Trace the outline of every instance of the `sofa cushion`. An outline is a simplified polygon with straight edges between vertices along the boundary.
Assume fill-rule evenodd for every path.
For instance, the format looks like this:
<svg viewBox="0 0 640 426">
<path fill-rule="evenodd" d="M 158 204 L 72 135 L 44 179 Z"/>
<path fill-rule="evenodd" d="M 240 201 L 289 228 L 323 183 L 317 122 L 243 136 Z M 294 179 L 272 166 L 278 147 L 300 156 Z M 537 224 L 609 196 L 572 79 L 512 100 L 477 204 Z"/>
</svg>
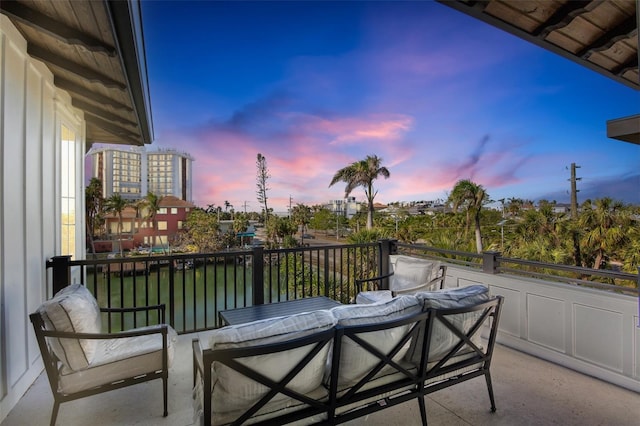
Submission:
<svg viewBox="0 0 640 426">
<path fill-rule="evenodd" d="M 393 270 L 393 274 L 390 278 L 389 286 L 392 291 L 397 292 L 407 291 L 426 284 L 430 281 L 434 264 L 433 262 L 422 259 L 405 256 L 397 257 Z"/>
<path fill-rule="evenodd" d="M 75 284 L 66 287 L 61 290 L 51 299 L 43 303 L 38 309 L 47 330 L 82 333 L 101 333 L 101 322 L 100 311 L 96 300 L 86 287 L 80 284 Z M 61 338 L 62 339 L 53 338 L 49 340 L 53 351 L 59 360 L 68 368 L 72 370 L 80 370 L 85 368 L 92 362 L 96 352 L 98 340 Z"/>
<path fill-rule="evenodd" d="M 287 341 L 330 329 L 336 324 L 336 318 L 328 311 L 315 311 L 225 327 L 212 332 L 209 341 L 210 349 L 223 349 L 247 347 Z M 269 388 L 218 362 L 214 362 L 212 374 L 212 403 L 217 413 L 248 409 L 267 393 Z M 292 367 L 308 354 L 313 344 L 288 351 L 235 359 L 240 363 L 248 366 L 265 376 L 275 381 L 280 381 L 289 370 L 285 367 Z M 297 392 L 305 394 L 317 390 L 321 385 L 331 344 L 327 344 L 286 386 Z M 272 404 L 278 405 L 289 397 L 283 394 L 277 394 L 265 408 Z"/>
<path fill-rule="evenodd" d="M 420 312 L 422 307 L 416 297 L 410 296 L 398 296 L 391 300 L 379 303 L 358 305 L 346 305 L 332 308 L 331 312 L 337 319 L 339 325 L 347 326 L 379 323 L 394 320 Z M 338 385 L 339 390 L 353 385 L 370 371 L 380 360 L 358 344 L 349 338 L 345 338 L 342 343 L 339 368 Z M 378 348 L 387 355 L 407 332 L 410 325 L 361 334 L 362 339 Z M 405 355 L 410 345 L 408 344 L 395 355 L 393 359 L 399 362 Z M 387 369 L 382 369 L 377 375 L 383 375 Z"/>
<path fill-rule="evenodd" d="M 420 292 L 415 295 L 422 305 L 424 310 L 432 308 L 439 309 L 464 308 L 489 300 L 488 288 L 481 285 L 472 285 L 464 287 L 428 292 Z M 428 358 L 429 362 L 437 361 L 443 358 L 460 340 L 439 320 L 433 325 Z M 456 328 L 468 332 L 483 311 L 475 311 L 455 315 L 448 318 Z M 414 362 L 419 362 L 422 339 L 416 339 L 408 353 L 408 359 Z M 480 347 L 480 334 L 478 331 L 472 339 L 476 345 Z"/>
<path fill-rule="evenodd" d="M 386 302 L 391 300 L 394 296 L 391 290 L 376 290 L 372 291 L 363 291 L 359 292 L 356 296 L 356 304 L 368 304 Z"/>
<path fill-rule="evenodd" d="M 125 338 L 103 339 L 97 340 L 96 353 L 92 363 L 85 369 L 81 371 L 73 371 L 65 367 L 60 370 L 59 392 L 72 393 L 109 383 L 162 370 L 162 355 L 163 346 L 161 333 L 151 334 Z M 167 343 L 168 367 L 172 365 L 177 337 L 177 333 L 172 327 L 168 326 Z M 154 325 L 127 330 L 130 331 L 153 330 L 161 328 L 160 326 Z"/>
</svg>

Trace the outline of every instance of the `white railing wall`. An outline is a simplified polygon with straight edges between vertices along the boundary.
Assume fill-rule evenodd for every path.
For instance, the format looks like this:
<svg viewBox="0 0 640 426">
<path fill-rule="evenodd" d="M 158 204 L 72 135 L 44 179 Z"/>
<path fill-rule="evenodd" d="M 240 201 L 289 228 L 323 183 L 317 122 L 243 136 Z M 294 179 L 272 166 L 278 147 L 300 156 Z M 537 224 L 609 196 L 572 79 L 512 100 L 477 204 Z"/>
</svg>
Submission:
<svg viewBox="0 0 640 426">
<path fill-rule="evenodd" d="M 499 327 L 498 342 L 504 345 L 640 393 L 640 333 L 637 297 L 561 283 L 504 274 L 488 274 L 477 269 L 448 265 L 445 287 L 456 287 L 479 283 L 489 287 L 491 294 L 504 296 L 505 300 Z"/>
</svg>

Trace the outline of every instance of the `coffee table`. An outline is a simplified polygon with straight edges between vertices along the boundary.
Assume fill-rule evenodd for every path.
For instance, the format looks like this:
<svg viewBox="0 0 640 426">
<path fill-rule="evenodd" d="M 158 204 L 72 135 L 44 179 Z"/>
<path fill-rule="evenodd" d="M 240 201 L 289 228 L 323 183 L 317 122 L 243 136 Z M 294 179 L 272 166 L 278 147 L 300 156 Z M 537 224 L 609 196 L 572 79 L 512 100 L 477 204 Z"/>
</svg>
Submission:
<svg viewBox="0 0 640 426">
<path fill-rule="evenodd" d="M 328 309 L 341 305 L 341 303 L 324 296 L 312 297 L 252 306 L 221 311 L 219 313 L 219 318 L 222 325 L 235 325 L 274 317 L 285 316 L 305 312 Z"/>
</svg>

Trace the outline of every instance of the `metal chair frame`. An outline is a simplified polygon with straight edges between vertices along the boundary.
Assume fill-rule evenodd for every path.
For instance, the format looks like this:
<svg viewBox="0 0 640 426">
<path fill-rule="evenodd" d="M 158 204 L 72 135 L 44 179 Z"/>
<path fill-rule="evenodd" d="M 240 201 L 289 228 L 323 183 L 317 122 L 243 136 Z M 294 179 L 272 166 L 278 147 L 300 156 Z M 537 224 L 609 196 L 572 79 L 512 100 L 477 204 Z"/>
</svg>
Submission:
<svg viewBox="0 0 640 426">
<path fill-rule="evenodd" d="M 39 347 L 54 399 L 54 404 L 50 422 L 51 426 L 55 425 L 60 405 L 62 403 L 133 385 L 151 380 L 162 379 L 163 383 L 164 417 L 168 416 L 168 325 L 160 324 L 157 328 L 113 333 L 80 333 L 53 331 L 47 330 L 40 314 L 36 312 L 29 315 L 30 320 L 33 325 Z M 90 339 L 101 340 L 133 337 L 151 334 L 161 334 L 163 341 L 163 350 L 162 369 L 109 383 L 98 385 L 92 388 L 72 393 L 63 393 L 58 391 L 59 377 L 59 361 L 46 339 L 52 338 Z M 165 319 L 165 304 L 151 306 L 128 308 L 101 308 L 100 311 L 108 314 L 157 310 L 161 324 Z"/>
</svg>

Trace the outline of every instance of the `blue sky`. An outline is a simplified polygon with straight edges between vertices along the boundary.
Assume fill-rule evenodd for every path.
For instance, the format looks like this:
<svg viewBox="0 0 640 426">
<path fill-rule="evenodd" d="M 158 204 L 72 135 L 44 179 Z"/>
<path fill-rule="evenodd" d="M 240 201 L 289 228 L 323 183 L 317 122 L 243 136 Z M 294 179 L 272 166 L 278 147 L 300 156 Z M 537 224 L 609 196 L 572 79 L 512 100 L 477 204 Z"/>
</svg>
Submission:
<svg viewBox="0 0 640 426">
<path fill-rule="evenodd" d="M 153 147 L 174 148 L 194 155 L 194 202 L 199 205 L 231 203 L 237 209 L 260 210 L 256 197 L 256 154 L 265 155 L 270 173 L 268 203 L 278 211 L 286 210 L 291 196 L 293 203 L 317 204 L 344 197 L 344 184 L 328 185 L 337 170 L 374 153 L 383 159 L 391 178 L 376 180 L 377 202 L 444 199 L 458 179 L 469 179 L 484 186 L 493 199 L 516 197 L 534 200 L 545 199 L 569 202 L 570 163 L 579 164 L 578 200 L 606 196 L 626 202 L 640 203 L 640 146 L 606 138 L 606 121 L 639 113 L 640 94 L 634 90 L 486 24 L 434 2 L 293 2 L 143 1 L 143 23 L 155 134 Z M 364 201 L 362 188 L 350 194 Z"/>
</svg>

